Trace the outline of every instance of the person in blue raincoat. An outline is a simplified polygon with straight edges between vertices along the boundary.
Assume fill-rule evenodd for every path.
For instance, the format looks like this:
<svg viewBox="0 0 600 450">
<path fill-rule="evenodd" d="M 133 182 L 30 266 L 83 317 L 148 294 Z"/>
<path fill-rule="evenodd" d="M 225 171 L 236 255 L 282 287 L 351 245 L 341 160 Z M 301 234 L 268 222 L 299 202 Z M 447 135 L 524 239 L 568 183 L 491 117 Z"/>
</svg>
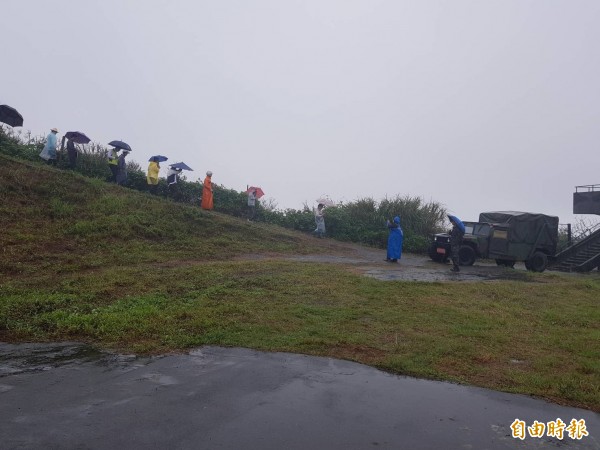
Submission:
<svg viewBox="0 0 600 450">
<path fill-rule="evenodd" d="M 56 165 L 57 159 L 57 149 L 56 151 L 57 143 L 57 135 L 58 131 L 56 128 L 52 128 L 51 131 L 47 137 L 46 143 L 42 151 L 39 155 L 42 159 L 46 160 L 47 164 Z"/>
<path fill-rule="evenodd" d="M 394 217 L 393 222 L 387 221 L 387 226 L 389 230 L 388 242 L 387 247 L 387 254 L 386 261 L 394 263 L 397 263 L 400 258 L 401 258 L 403 242 L 403 233 L 402 229 L 400 225 L 400 216 Z"/>
</svg>

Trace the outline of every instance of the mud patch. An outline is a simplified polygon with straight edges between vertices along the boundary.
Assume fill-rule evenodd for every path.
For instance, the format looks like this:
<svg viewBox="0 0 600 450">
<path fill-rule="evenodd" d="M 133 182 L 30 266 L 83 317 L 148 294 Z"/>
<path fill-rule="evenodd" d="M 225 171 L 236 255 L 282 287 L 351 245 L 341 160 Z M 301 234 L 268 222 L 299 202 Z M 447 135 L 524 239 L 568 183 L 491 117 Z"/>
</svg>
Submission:
<svg viewBox="0 0 600 450">
<path fill-rule="evenodd" d="M 33 372 L 49 371 L 61 367 L 74 364 L 91 363 L 107 367 L 126 365 L 139 358 L 134 355 L 115 355 L 101 351 L 86 344 L 67 342 L 53 344 L 29 343 L 16 345 L 12 344 L 0 343 L 0 378 L 17 374 Z"/>
<path fill-rule="evenodd" d="M 349 244 L 344 253 L 340 254 L 289 256 L 283 259 L 292 261 L 346 265 L 351 272 L 383 281 L 445 282 L 483 282 L 509 280 L 534 282 L 525 269 L 518 266 L 514 269 L 509 269 L 485 262 L 479 262 L 474 266 L 461 268 L 461 273 L 450 272 L 451 265 L 437 263 L 424 256 L 411 254 L 403 254 L 399 263 L 390 263 L 385 261 L 385 251 Z"/>
<path fill-rule="evenodd" d="M 532 281 L 527 273 L 514 271 L 510 272 L 504 269 L 486 268 L 484 269 L 478 268 L 474 270 L 463 269 L 458 273 L 453 272 L 448 269 L 443 267 L 438 270 L 433 270 L 426 268 L 412 268 L 403 268 L 396 270 L 389 270 L 378 268 L 366 268 L 361 272 L 365 275 L 383 281 L 404 281 L 427 282 L 471 282 L 494 281 L 505 280 L 528 281 Z"/>
</svg>

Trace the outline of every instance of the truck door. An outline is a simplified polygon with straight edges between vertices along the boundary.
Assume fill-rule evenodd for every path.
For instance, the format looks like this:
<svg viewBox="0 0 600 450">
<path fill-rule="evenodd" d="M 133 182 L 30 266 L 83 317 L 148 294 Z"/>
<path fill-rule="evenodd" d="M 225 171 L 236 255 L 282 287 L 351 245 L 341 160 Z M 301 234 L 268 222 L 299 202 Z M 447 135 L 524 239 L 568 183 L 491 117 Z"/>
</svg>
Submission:
<svg viewBox="0 0 600 450">
<path fill-rule="evenodd" d="M 507 254 L 508 250 L 508 227 L 503 227 L 493 226 L 489 249 L 490 257 L 494 257 L 491 255 L 503 255 Z"/>
</svg>

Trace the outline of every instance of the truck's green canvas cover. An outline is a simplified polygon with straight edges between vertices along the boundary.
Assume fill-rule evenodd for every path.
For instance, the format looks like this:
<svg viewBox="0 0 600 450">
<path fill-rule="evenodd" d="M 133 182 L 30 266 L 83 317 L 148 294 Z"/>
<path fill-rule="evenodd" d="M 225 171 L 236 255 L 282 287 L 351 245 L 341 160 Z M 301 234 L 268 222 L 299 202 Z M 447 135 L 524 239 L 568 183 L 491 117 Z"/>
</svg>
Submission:
<svg viewBox="0 0 600 450">
<path fill-rule="evenodd" d="M 559 218 L 555 216 L 551 216 L 543 214 L 535 213 L 508 211 L 498 211 L 480 213 L 479 222 L 505 225 L 509 228 L 508 237 L 508 243 L 510 248 L 512 244 L 518 244 L 518 247 L 525 246 L 518 249 L 517 253 L 524 253 L 522 256 L 531 251 L 531 246 L 537 243 L 536 247 L 543 249 L 550 255 L 555 253 L 558 240 L 558 228 Z M 514 252 L 518 248 L 512 248 Z"/>
</svg>

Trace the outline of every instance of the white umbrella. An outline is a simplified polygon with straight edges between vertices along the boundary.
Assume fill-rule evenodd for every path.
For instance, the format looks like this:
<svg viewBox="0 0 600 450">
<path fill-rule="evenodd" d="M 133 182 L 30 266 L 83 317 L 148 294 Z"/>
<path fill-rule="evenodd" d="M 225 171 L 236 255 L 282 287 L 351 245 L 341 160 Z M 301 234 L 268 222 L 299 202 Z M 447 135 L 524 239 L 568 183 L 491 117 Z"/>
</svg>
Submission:
<svg viewBox="0 0 600 450">
<path fill-rule="evenodd" d="M 323 205 L 328 207 L 333 206 L 335 206 L 335 202 L 328 197 L 326 196 L 322 196 L 316 200 L 318 204 L 323 204 Z"/>
</svg>

